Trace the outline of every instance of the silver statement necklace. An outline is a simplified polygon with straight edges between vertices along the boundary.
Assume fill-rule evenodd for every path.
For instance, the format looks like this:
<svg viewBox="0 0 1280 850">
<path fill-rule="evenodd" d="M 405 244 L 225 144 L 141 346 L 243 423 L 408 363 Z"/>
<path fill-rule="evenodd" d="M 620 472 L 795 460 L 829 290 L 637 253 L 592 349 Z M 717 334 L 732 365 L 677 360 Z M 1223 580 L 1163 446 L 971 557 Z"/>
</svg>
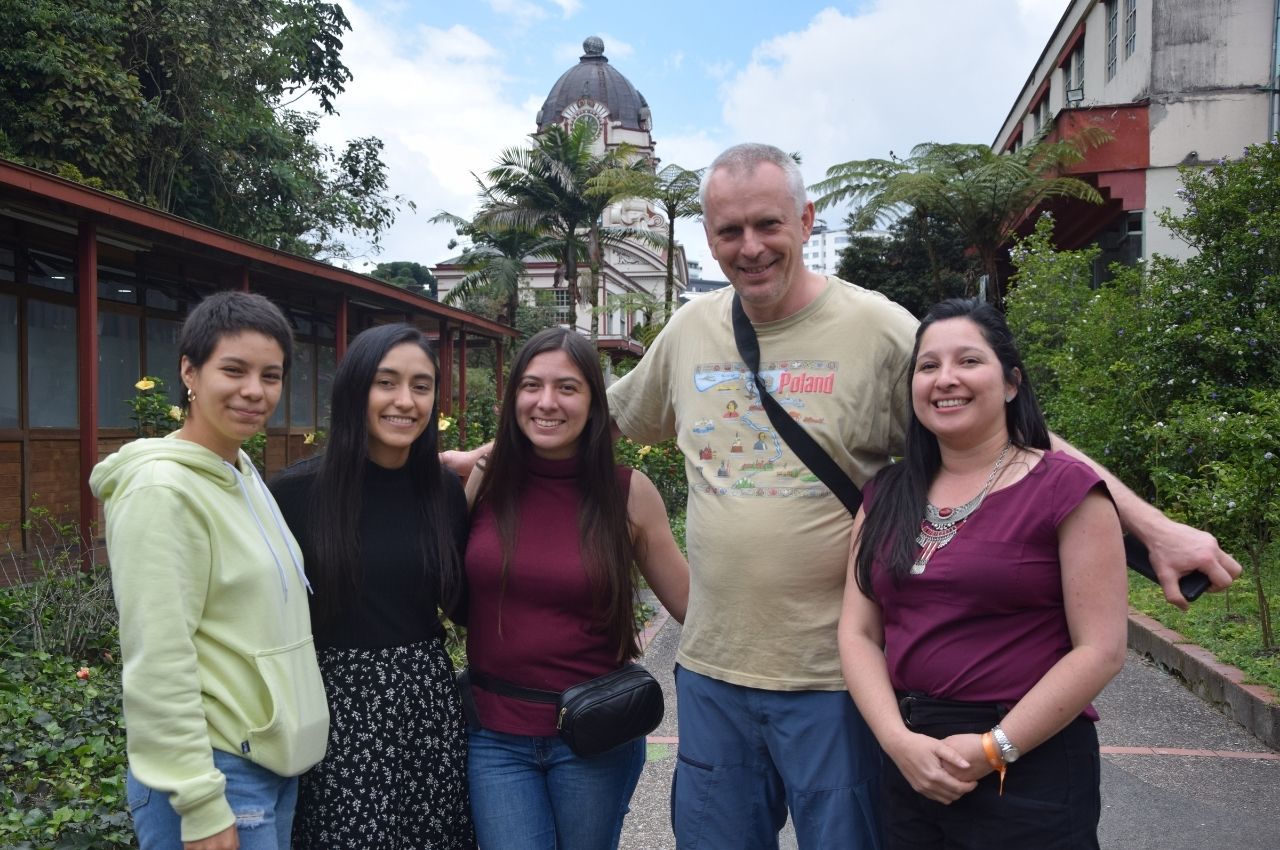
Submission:
<svg viewBox="0 0 1280 850">
<path fill-rule="evenodd" d="M 927 503 L 919 534 L 915 540 L 922 549 L 910 569 L 911 575 L 920 575 L 924 572 L 933 553 L 949 544 L 965 521 L 978 509 L 993 485 L 1006 459 L 1011 443 L 1007 441 L 997 457 L 992 469 L 979 493 L 971 500 L 957 507 L 938 508 L 931 503 Z"/>
</svg>

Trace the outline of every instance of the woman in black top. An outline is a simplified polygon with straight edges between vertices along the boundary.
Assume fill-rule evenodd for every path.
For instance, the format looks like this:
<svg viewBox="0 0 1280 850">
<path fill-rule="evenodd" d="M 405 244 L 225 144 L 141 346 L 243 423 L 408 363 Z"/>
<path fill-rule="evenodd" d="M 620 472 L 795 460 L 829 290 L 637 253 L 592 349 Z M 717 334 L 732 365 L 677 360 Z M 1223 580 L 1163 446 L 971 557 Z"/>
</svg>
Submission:
<svg viewBox="0 0 1280 850">
<path fill-rule="evenodd" d="M 353 340 L 334 377 L 329 444 L 323 454 L 290 467 L 271 488 L 302 549 L 314 586 L 312 618 L 318 655 L 330 705 L 331 723 L 326 758 L 301 780 L 293 840 L 297 848 L 473 848 L 474 842 L 465 771 L 467 759 L 465 725 L 451 665 L 444 648 L 440 612 L 465 611 L 460 556 L 466 537 L 466 503 L 459 480 L 439 465 L 436 390 L 439 363 L 424 334 L 405 324 L 368 329 Z"/>
</svg>

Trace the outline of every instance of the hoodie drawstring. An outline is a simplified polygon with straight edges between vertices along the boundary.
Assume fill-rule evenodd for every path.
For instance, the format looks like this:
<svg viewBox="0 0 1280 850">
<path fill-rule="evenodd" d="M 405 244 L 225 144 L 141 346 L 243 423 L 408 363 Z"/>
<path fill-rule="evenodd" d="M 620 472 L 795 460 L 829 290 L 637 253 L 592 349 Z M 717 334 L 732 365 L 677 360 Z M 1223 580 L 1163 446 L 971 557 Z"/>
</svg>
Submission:
<svg viewBox="0 0 1280 850">
<path fill-rule="evenodd" d="M 253 503 L 251 496 L 236 465 L 223 459 L 223 463 L 231 469 L 245 501 L 248 506 L 263 539 L 272 555 L 280 577 L 285 598 L 288 594 L 288 583 L 286 571 Z M 249 468 L 261 492 L 265 494 L 267 504 L 271 506 L 274 521 L 282 538 L 287 541 L 289 537 L 274 501 L 251 462 Z M 296 572 L 307 591 L 312 593 L 312 588 L 307 579 L 301 563 L 291 547 L 287 547 Z"/>
</svg>

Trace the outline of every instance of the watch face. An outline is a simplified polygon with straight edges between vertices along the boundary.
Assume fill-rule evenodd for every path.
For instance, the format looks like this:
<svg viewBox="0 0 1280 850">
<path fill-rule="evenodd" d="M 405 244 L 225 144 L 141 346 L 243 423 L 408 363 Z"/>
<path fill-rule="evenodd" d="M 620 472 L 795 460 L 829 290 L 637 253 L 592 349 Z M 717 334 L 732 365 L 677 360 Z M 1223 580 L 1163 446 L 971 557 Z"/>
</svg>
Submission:
<svg viewBox="0 0 1280 850">
<path fill-rule="evenodd" d="M 581 126 L 587 131 L 591 139 L 595 139 L 600 134 L 600 124 L 598 119 L 593 115 L 588 113 L 578 116 L 575 122 L 575 126 Z"/>
</svg>

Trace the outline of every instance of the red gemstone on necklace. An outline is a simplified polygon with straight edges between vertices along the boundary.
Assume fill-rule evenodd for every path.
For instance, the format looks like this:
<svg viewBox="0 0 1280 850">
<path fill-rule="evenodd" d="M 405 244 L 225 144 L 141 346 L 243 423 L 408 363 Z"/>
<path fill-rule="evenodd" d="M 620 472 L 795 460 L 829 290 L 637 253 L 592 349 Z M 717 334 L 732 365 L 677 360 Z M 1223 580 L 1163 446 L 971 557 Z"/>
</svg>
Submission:
<svg viewBox="0 0 1280 850">
<path fill-rule="evenodd" d="M 953 508 L 949 507 L 945 507 L 939 509 L 937 513 L 940 518 L 946 518 L 950 516 L 953 512 Z"/>
</svg>

